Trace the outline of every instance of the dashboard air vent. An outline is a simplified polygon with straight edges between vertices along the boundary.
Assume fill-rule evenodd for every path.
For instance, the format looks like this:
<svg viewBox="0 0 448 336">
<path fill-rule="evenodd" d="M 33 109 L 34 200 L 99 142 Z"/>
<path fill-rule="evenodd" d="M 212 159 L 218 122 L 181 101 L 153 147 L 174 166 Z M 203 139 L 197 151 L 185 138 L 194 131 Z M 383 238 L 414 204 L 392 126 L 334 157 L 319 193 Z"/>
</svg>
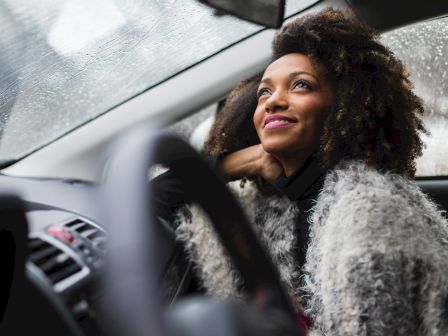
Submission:
<svg viewBox="0 0 448 336">
<path fill-rule="evenodd" d="M 81 271 L 81 266 L 71 257 L 58 248 L 43 240 L 36 238 L 32 238 L 29 243 L 30 249 L 30 260 L 45 273 L 52 283 L 55 284 L 63 280 L 80 271 Z"/>
<path fill-rule="evenodd" d="M 65 225 L 65 226 L 76 232 L 83 237 L 90 241 L 93 245 L 99 249 L 104 252 L 105 250 L 105 246 L 106 236 L 105 232 L 101 229 L 95 226 L 80 219 L 77 219 Z"/>
</svg>

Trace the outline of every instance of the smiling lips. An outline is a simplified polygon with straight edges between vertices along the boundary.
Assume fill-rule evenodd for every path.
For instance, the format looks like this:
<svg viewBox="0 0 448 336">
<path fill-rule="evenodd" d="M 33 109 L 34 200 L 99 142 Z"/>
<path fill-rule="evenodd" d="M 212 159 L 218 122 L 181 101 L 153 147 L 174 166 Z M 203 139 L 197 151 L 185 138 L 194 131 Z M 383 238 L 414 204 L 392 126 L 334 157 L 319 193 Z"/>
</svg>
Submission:
<svg viewBox="0 0 448 336">
<path fill-rule="evenodd" d="M 283 115 L 277 114 L 273 114 L 275 115 L 270 115 L 265 118 L 264 125 L 264 129 L 268 129 L 281 128 L 289 126 L 297 122 L 296 120 L 290 118 Z"/>
</svg>

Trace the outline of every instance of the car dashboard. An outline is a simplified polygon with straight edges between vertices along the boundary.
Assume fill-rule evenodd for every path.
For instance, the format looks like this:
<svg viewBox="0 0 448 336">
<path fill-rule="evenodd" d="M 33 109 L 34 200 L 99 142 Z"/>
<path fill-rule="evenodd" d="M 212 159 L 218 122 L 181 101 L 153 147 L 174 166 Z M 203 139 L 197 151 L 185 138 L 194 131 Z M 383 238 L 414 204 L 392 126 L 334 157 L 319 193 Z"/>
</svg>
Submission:
<svg viewBox="0 0 448 336">
<path fill-rule="evenodd" d="M 63 325 L 68 326 L 67 331 L 75 335 L 96 335 L 104 333 L 104 322 L 101 316 L 103 287 L 102 276 L 105 272 L 105 264 L 107 256 L 107 227 L 100 219 L 100 201 L 98 185 L 86 182 L 67 180 L 24 178 L 0 175 L 0 188 L 18 196 L 24 201 L 26 212 L 25 216 L 28 224 L 28 248 L 25 269 L 26 278 L 44 299 L 51 318 L 58 315 Z M 185 261 L 181 247 L 172 239 L 173 235 L 168 233 L 166 243 L 167 248 L 159 257 L 165 268 L 161 281 L 164 299 L 169 303 L 187 291 L 190 281 L 190 265 Z M 36 305 L 38 301 L 15 292 L 12 286 L 9 301 L 14 300 L 21 307 Z M 31 320 L 39 315 L 39 308 L 34 306 L 28 314 Z M 19 330 L 14 316 L 11 327 L 15 334 Z M 8 317 L 8 303 L 4 317 Z M 47 330 L 53 330 L 50 325 Z M 8 252 L 13 255 L 13 251 Z"/>
</svg>

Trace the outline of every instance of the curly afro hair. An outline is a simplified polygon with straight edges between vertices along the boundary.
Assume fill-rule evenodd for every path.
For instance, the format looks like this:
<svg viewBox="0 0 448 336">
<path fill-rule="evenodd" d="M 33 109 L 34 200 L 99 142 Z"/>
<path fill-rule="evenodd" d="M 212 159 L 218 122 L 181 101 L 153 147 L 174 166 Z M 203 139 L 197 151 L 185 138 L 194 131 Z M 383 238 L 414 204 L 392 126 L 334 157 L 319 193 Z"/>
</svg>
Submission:
<svg viewBox="0 0 448 336">
<path fill-rule="evenodd" d="M 233 89 L 224 102 L 219 105 L 215 116 L 215 120 L 213 124 L 208 137 L 204 145 L 204 151 L 210 155 L 219 157 L 246 147 L 260 143 L 259 139 L 254 126 L 252 117 L 258 102 L 257 94 L 256 93 L 263 73 L 257 73 L 257 74 L 241 82 Z"/>
<path fill-rule="evenodd" d="M 324 70 L 323 75 L 333 88 L 335 100 L 329 111 L 325 121 L 320 143 L 319 154 L 325 167 L 329 170 L 342 160 L 359 160 L 382 171 L 391 171 L 411 177 L 415 175 L 415 159 L 422 154 L 423 144 L 420 138 L 420 133 L 426 133 L 421 118 L 424 112 L 422 100 L 413 93 L 413 87 L 408 74 L 401 62 L 379 40 L 379 33 L 360 21 L 351 14 L 329 8 L 317 13 L 301 17 L 283 27 L 277 34 L 273 42 L 273 61 L 289 53 L 300 53 L 308 56 L 316 64 L 320 64 Z M 253 139 L 254 127 L 252 123 L 252 116 L 256 107 L 256 86 L 257 76 L 243 82 L 235 89 L 219 112 L 205 148 L 212 154 L 219 155 L 231 152 L 252 144 L 259 143 L 259 138 Z"/>
</svg>

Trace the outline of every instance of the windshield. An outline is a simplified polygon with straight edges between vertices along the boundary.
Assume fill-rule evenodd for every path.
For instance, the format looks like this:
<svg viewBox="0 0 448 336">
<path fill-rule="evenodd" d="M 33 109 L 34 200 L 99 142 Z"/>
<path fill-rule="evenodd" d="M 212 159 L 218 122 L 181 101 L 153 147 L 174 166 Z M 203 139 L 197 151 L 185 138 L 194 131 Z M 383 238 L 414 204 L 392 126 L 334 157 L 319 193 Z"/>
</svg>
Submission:
<svg viewBox="0 0 448 336">
<path fill-rule="evenodd" d="M 26 0 L 4 0 L 0 5 L 1 49 L 0 63 L 2 71 L 0 110 L 0 160 L 3 164 L 20 158 L 74 129 L 198 62 L 261 30 L 260 26 L 227 16 L 215 16 L 213 10 L 193 0 L 64 0 L 47 0 L 30 3 Z M 318 1 L 316 0 L 287 1 L 286 17 L 296 13 Z"/>
</svg>

